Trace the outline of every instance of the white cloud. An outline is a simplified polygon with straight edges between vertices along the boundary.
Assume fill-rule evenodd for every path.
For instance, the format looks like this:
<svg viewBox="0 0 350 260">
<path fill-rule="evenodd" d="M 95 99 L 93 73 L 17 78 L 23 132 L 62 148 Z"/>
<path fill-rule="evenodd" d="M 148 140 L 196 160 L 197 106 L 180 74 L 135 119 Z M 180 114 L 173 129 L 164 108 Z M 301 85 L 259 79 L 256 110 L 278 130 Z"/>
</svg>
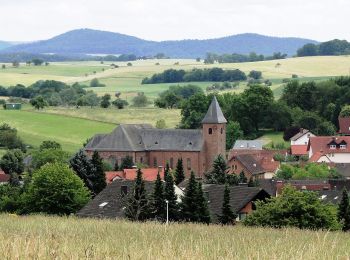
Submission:
<svg viewBox="0 0 350 260">
<path fill-rule="evenodd" d="M 240 33 L 251 32 L 277 36 L 291 36 L 311 38 L 319 40 L 338 38 L 350 40 L 350 33 L 346 25 L 350 24 L 350 17 L 348 13 L 350 9 L 350 1 L 344 0 L 234 0 L 119 0 L 62 0 L 58 1 L 46 0 L 22 0 L 10 1 L 0 0 L 0 40 L 35 40 L 48 38 L 72 29 L 83 28 L 90 28 L 106 30 L 133 35 L 146 39 L 159 40 L 191 38 L 211 38 Z"/>
</svg>

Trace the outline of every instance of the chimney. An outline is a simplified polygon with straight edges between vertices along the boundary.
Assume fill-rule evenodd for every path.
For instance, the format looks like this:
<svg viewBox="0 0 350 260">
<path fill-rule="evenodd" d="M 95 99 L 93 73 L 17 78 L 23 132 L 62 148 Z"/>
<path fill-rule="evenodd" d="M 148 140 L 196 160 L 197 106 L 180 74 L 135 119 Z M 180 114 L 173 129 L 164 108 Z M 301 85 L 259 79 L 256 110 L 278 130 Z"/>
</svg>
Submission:
<svg viewBox="0 0 350 260">
<path fill-rule="evenodd" d="M 300 133 L 303 133 L 303 130 L 305 129 L 301 128 L 300 129 Z"/>
</svg>

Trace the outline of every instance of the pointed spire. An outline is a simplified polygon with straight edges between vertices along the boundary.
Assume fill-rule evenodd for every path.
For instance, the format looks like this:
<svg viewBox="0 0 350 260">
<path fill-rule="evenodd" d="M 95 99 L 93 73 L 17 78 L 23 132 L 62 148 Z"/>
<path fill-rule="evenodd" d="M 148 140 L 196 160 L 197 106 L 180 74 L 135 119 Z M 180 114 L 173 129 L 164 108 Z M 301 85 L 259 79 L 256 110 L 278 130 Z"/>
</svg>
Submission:
<svg viewBox="0 0 350 260">
<path fill-rule="evenodd" d="M 227 121 L 224 116 L 219 104 L 215 96 L 214 97 L 208 110 L 207 113 L 202 121 L 202 124 L 209 124 L 213 123 L 216 124 L 227 123 Z"/>
</svg>

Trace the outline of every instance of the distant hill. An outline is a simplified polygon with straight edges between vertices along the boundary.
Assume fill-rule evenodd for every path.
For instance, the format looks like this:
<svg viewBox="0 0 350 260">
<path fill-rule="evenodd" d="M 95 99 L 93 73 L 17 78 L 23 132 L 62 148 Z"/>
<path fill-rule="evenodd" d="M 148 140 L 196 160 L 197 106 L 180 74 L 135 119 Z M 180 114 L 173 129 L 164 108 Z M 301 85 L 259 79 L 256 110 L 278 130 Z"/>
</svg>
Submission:
<svg viewBox="0 0 350 260">
<path fill-rule="evenodd" d="M 3 51 L 10 52 L 45 53 L 53 53 L 65 55 L 74 54 L 134 54 L 138 56 L 145 56 L 154 55 L 158 53 L 163 53 L 167 56 L 175 58 L 190 58 L 203 57 L 209 52 L 220 54 L 227 53 L 232 53 L 247 54 L 254 51 L 258 54 L 270 55 L 276 52 L 286 53 L 293 56 L 299 48 L 308 43 L 318 43 L 312 40 L 299 38 L 286 38 L 272 37 L 255 34 L 241 34 L 221 38 L 204 40 L 192 40 L 164 41 L 158 42 L 145 40 L 135 37 L 117 33 L 87 29 L 79 29 L 62 34 L 51 39 L 32 43 L 16 45 Z"/>
<path fill-rule="evenodd" d="M 0 50 L 5 49 L 13 45 L 12 43 L 3 41 L 0 41 Z"/>
</svg>

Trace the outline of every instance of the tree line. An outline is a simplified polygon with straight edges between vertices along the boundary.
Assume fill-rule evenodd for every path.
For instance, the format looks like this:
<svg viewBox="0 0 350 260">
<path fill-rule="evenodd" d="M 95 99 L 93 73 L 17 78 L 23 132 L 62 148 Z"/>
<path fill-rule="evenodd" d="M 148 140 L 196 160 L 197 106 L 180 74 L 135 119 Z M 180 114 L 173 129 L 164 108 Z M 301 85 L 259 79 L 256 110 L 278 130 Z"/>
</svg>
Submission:
<svg viewBox="0 0 350 260">
<path fill-rule="evenodd" d="M 297 56 L 301 57 L 304 56 L 331 56 L 342 55 L 346 55 L 350 54 L 350 44 L 348 41 L 335 39 L 330 41 L 325 42 L 318 44 L 309 43 L 297 50 Z"/>
<path fill-rule="evenodd" d="M 251 52 L 251 53 L 247 55 L 243 54 L 239 54 L 235 53 L 231 54 L 223 54 L 207 53 L 205 60 L 204 58 L 204 63 L 207 64 L 214 64 L 215 62 L 220 63 L 235 63 L 252 62 L 268 60 L 273 60 L 284 59 L 289 55 L 285 54 L 280 53 L 282 52 L 277 52 L 270 56 L 259 55 L 254 52 Z"/>
</svg>

